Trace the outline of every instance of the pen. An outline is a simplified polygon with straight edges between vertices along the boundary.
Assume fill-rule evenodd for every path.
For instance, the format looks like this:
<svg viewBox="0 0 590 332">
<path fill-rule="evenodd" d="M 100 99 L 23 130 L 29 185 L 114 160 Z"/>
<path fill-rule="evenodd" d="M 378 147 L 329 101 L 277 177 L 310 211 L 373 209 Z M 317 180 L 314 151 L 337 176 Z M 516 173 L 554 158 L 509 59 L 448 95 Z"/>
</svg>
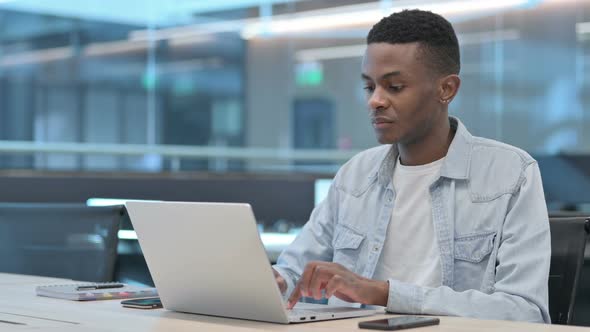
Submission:
<svg viewBox="0 0 590 332">
<path fill-rule="evenodd" d="M 102 284 L 90 285 L 78 286 L 76 289 L 77 291 L 86 290 L 109 289 L 112 288 L 120 288 L 124 287 L 124 284 L 118 283 L 111 283 L 109 284 Z"/>
</svg>

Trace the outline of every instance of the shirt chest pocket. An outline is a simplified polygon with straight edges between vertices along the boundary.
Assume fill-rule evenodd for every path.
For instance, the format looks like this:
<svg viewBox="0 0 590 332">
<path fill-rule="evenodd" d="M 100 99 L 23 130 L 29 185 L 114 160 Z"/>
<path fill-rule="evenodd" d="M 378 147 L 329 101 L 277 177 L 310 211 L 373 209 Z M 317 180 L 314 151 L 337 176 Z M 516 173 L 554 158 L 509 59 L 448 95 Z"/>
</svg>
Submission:
<svg viewBox="0 0 590 332">
<path fill-rule="evenodd" d="M 355 264 L 358 260 L 360 253 L 361 244 L 366 236 L 359 233 L 339 224 L 336 227 L 332 245 L 334 250 L 333 262 L 340 264 L 354 272 Z"/>
<path fill-rule="evenodd" d="M 454 278 L 455 290 L 460 291 L 467 289 L 481 289 L 484 276 L 489 260 L 489 256 L 493 250 L 496 234 L 495 232 L 486 232 L 488 233 L 474 234 L 456 237 L 454 241 L 454 255 L 455 259 L 454 270 Z"/>
</svg>

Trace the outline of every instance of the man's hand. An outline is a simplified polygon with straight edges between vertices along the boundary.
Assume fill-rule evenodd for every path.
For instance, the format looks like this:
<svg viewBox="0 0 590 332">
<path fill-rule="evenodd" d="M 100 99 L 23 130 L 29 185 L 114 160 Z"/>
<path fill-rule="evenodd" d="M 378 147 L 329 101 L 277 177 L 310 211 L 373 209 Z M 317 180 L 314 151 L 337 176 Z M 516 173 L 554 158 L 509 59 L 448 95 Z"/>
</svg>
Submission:
<svg viewBox="0 0 590 332">
<path fill-rule="evenodd" d="M 290 309 L 294 307 L 299 298 L 303 296 L 312 297 L 317 300 L 322 298 L 322 290 L 325 290 L 325 296 L 329 298 L 333 296 L 348 302 L 386 306 L 388 298 L 389 286 L 387 282 L 368 279 L 351 272 L 340 264 L 327 262 L 319 262 L 315 261 L 307 264 L 301 277 L 288 300 L 288 308 Z"/>
<path fill-rule="evenodd" d="M 279 287 L 281 293 L 284 294 L 287 288 L 287 285 L 285 280 L 273 267 L 272 269 L 275 279 L 276 282 Z"/>
</svg>

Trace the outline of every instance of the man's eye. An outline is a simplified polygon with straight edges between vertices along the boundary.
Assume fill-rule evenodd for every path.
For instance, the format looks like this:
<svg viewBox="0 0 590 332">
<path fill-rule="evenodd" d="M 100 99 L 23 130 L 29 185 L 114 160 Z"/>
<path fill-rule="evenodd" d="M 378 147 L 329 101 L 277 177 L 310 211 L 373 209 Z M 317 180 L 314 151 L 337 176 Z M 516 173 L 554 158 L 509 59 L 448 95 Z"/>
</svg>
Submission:
<svg viewBox="0 0 590 332">
<path fill-rule="evenodd" d="M 374 91 L 374 87 L 370 86 L 365 86 L 363 89 L 368 92 L 372 92 Z"/>
<path fill-rule="evenodd" d="M 403 90 L 404 86 L 402 85 L 392 85 L 394 86 L 390 86 L 390 90 L 395 92 L 399 92 Z"/>
</svg>

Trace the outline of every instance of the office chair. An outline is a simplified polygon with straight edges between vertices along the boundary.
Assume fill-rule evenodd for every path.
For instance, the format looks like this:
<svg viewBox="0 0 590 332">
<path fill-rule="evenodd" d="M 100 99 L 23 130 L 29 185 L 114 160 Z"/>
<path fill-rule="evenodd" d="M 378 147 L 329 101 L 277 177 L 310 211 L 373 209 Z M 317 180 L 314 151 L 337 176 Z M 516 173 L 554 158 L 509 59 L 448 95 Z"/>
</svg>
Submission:
<svg viewBox="0 0 590 332">
<path fill-rule="evenodd" d="M 82 204 L 22 203 L 0 203 L 0 272 L 36 275 L 100 282 L 112 280 L 117 253 L 118 233 L 120 222 L 126 212 L 122 206 L 99 207 L 88 207 Z"/>
<path fill-rule="evenodd" d="M 551 242 L 551 260 L 549 280 L 549 310 L 553 324 L 571 324 L 578 285 L 584 259 L 584 254 L 585 246 L 590 230 L 590 219 L 585 217 L 552 217 L 550 220 Z"/>
</svg>

